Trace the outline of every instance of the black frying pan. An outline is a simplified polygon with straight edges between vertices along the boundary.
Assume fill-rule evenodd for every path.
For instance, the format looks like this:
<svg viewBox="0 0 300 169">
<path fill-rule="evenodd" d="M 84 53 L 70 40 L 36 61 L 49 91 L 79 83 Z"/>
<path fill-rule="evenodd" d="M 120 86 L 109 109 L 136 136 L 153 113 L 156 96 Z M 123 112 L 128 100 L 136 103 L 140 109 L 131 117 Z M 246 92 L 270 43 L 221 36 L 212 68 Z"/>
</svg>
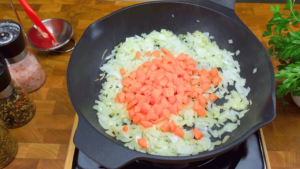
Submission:
<svg viewBox="0 0 300 169">
<path fill-rule="evenodd" d="M 271 121 L 275 118 L 275 84 L 273 67 L 266 51 L 260 42 L 242 22 L 234 12 L 234 0 L 220 0 L 216 3 L 204 0 L 197 0 L 189 2 L 149 2 L 128 7 L 120 10 L 97 21 L 90 25 L 86 30 L 72 53 L 69 63 L 67 76 L 68 88 L 71 100 L 79 116 L 79 124 L 75 133 L 74 142 L 79 149 L 88 156 L 97 162 L 108 168 L 119 168 L 135 160 L 144 160 L 157 162 L 172 163 L 192 162 L 207 159 L 221 154 L 230 150 L 241 143 L 257 130 Z M 228 141 L 224 144 L 215 147 L 213 151 L 204 152 L 194 156 L 171 157 L 151 155 L 138 152 L 131 150 L 123 146 L 123 143 L 113 138 L 106 134 L 104 129 L 99 125 L 96 111 L 92 109 L 94 102 L 98 97 L 102 82 L 95 82 L 100 73 L 99 67 L 106 62 L 101 59 L 103 52 L 107 49 L 110 51 L 127 37 L 149 33 L 154 30 L 161 30 L 162 28 L 173 31 L 176 34 L 184 34 L 198 30 L 211 33 L 214 37 L 221 49 L 225 48 L 230 51 L 240 50 L 241 54 L 234 58 L 238 60 L 241 66 L 241 76 L 247 79 L 246 86 L 252 87 L 248 98 L 254 102 L 250 107 L 250 111 L 241 119 L 241 125 L 231 133 Z M 228 44 L 228 39 L 233 39 L 233 44 Z M 257 68 L 257 73 L 253 74 L 253 68 Z M 196 21 L 200 19 L 200 23 Z"/>
</svg>

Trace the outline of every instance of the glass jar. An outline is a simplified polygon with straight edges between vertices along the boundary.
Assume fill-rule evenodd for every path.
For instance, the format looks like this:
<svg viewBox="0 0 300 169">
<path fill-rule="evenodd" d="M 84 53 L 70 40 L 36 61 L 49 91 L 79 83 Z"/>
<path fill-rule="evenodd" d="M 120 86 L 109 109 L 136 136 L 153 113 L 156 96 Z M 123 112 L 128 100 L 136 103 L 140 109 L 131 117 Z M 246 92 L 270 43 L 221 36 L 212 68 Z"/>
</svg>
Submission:
<svg viewBox="0 0 300 169">
<path fill-rule="evenodd" d="M 44 83 L 46 79 L 46 75 L 45 72 L 40 64 L 36 58 L 30 50 L 26 49 L 24 50 L 28 50 L 27 54 L 24 59 L 20 61 L 15 63 L 11 62 L 10 61 L 8 66 L 11 75 L 14 80 L 15 80 L 28 92 L 32 92 L 40 88 Z"/>
<path fill-rule="evenodd" d="M 18 23 L 11 21 L 2 21 L 0 24 L 0 56 L 3 56 L 6 60 L 9 66 L 8 67 L 10 71 L 12 78 L 17 82 L 28 92 L 32 92 L 40 88 L 44 83 L 46 79 L 46 74 L 42 67 L 36 58 L 31 51 L 26 48 L 23 36 L 20 25 Z"/>
<path fill-rule="evenodd" d="M 0 58 L 0 113 L 0 119 L 5 127 L 8 128 L 17 128 L 22 126 L 28 123 L 33 117 L 35 113 L 36 109 L 36 107 L 34 103 L 30 98 L 26 91 L 16 82 L 11 78 L 7 65 L 5 61 L 1 56 Z"/>
<path fill-rule="evenodd" d="M 12 137 L 8 130 L 1 125 L 0 126 L 0 168 L 3 168 L 7 166 L 15 157 L 17 153 L 18 149 L 18 145 L 16 139 Z"/>
</svg>

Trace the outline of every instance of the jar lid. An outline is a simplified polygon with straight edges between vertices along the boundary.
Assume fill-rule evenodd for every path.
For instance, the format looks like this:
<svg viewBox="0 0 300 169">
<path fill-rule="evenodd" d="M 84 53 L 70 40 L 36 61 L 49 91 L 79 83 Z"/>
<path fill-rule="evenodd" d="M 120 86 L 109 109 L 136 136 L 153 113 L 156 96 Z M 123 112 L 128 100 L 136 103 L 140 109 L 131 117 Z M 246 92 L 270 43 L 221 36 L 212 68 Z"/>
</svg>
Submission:
<svg viewBox="0 0 300 169">
<path fill-rule="evenodd" d="M 0 93 L 6 89 L 10 84 L 12 80 L 11 81 L 11 76 L 5 60 L 4 58 L 0 56 L 0 83 L 1 81 L 0 86 Z"/>
<path fill-rule="evenodd" d="M 24 40 L 20 25 L 17 23 L 13 21 L 1 21 L 0 24 L 0 55 L 1 55 L 6 58 L 12 58 L 19 55 L 20 53 L 24 51 L 25 47 L 25 40 Z"/>
</svg>

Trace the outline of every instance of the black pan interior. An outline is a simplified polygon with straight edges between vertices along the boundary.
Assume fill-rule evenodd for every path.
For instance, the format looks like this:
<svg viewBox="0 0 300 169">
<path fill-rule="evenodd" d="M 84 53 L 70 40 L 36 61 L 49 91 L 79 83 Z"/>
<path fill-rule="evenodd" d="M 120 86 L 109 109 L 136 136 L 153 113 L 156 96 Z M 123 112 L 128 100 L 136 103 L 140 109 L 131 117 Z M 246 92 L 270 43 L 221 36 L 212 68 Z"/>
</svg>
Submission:
<svg viewBox="0 0 300 169">
<path fill-rule="evenodd" d="M 251 91 L 247 98 L 252 99 L 253 105 L 249 106 L 250 110 L 241 120 L 241 125 L 233 132 L 229 134 L 230 138 L 226 143 L 216 147 L 214 151 L 201 153 L 194 158 L 202 158 L 208 155 L 215 155 L 220 149 L 225 150 L 233 147 L 245 139 L 245 135 L 249 136 L 258 129 L 272 120 L 275 116 L 275 110 L 272 98 L 274 79 L 272 78 L 274 75 L 270 60 L 265 50 L 254 35 L 231 19 L 215 11 L 202 7 L 189 4 L 159 2 L 161 3 L 151 3 L 139 5 L 123 10 L 103 19 L 97 21 L 87 28 L 72 54 L 69 64 L 68 71 L 68 85 L 70 97 L 77 112 L 83 115 L 94 128 L 107 138 L 119 145 L 124 144 L 106 134 L 104 129 L 99 125 L 96 112 L 93 108 L 98 97 L 102 82 L 95 82 L 101 72 L 98 68 L 106 62 L 101 58 L 104 51 L 108 48 L 107 56 L 113 48 L 128 37 L 145 33 L 149 33 L 154 30 L 160 31 L 162 28 L 173 31 L 176 34 L 184 34 L 198 30 L 204 32 L 209 32 L 214 38 L 221 49 L 226 49 L 233 52 L 237 50 L 241 51 L 240 55 L 233 58 L 239 61 L 241 68 L 241 76 L 247 80 L 246 85 L 250 87 Z M 257 68 L 257 73 L 253 74 L 253 68 Z M 233 44 L 228 43 L 229 38 L 233 40 Z M 163 159 L 162 157 L 152 157 Z M 184 157 L 175 157 L 178 159 Z"/>
</svg>

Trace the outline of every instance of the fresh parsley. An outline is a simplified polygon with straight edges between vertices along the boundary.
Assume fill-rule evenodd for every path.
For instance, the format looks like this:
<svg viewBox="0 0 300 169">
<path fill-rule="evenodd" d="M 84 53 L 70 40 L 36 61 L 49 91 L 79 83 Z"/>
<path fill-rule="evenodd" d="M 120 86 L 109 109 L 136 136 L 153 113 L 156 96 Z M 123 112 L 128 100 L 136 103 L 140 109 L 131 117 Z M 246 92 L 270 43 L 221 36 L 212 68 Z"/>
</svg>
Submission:
<svg viewBox="0 0 300 169">
<path fill-rule="evenodd" d="M 300 17 L 298 11 L 293 11 L 293 6 L 296 0 L 286 0 L 286 7 L 283 8 L 283 10 L 289 10 L 291 14 L 281 14 L 279 10 L 280 9 L 279 5 L 274 6 L 276 7 L 271 6 L 271 11 L 274 12 L 273 17 L 267 24 L 267 30 L 263 33 L 262 37 L 269 37 L 269 45 L 271 46 L 268 50 L 269 56 L 276 56 L 281 64 L 277 67 L 279 71 L 275 76 L 278 79 L 285 79 L 282 85 L 278 85 L 278 89 L 276 93 L 278 98 L 282 99 L 284 104 L 288 104 L 282 97 L 290 92 L 295 96 L 300 96 L 300 30 L 294 32 L 291 28 L 292 25 L 300 24 Z"/>
</svg>

